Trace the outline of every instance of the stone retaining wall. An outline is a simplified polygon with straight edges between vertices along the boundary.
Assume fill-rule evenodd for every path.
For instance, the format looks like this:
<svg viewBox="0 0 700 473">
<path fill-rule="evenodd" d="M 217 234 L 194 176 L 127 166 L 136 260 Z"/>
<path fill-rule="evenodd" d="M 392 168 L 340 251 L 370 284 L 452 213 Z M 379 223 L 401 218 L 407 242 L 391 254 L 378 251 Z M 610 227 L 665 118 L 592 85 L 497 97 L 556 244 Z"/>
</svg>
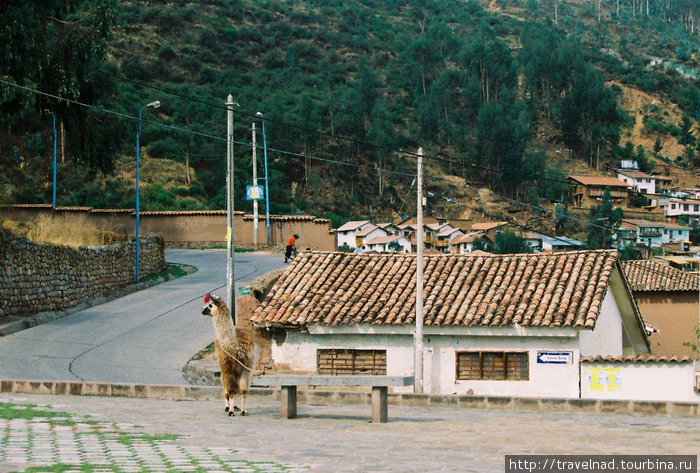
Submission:
<svg viewBox="0 0 700 473">
<path fill-rule="evenodd" d="M 89 299 L 108 296 L 115 291 L 135 282 L 135 242 L 125 242 L 99 247 L 84 247 L 76 248 L 47 244 L 37 244 L 25 238 L 18 238 L 0 230 L 0 316 L 27 316 L 46 311 L 61 311 L 75 306 Z M 140 239 L 140 278 L 165 271 L 164 245 L 162 235 L 148 235 Z"/>
<path fill-rule="evenodd" d="M 690 416 L 700 416 L 700 404 L 692 403 L 600 400 L 588 399 L 532 398 L 448 395 L 410 394 L 388 393 L 388 402 L 389 406 L 415 407 L 419 408 L 486 409 L 524 411 L 552 411 Z M 222 400 L 222 388 L 210 386 L 156 385 L 117 383 L 19 380 L 0 380 L 0 392 L 13 393 L 124 397 L 148 398 L 174 400 Z M 298 402 L 302 404 L 336 405 L 341 404 L 371 405 L 371 392 L 306 390 L 300 389 L 298 393 Z M 280 402 L 280 390 L 269 388 L 253 388 L 249 391 L 248 400 L 252 402 Z"/>
</svg>

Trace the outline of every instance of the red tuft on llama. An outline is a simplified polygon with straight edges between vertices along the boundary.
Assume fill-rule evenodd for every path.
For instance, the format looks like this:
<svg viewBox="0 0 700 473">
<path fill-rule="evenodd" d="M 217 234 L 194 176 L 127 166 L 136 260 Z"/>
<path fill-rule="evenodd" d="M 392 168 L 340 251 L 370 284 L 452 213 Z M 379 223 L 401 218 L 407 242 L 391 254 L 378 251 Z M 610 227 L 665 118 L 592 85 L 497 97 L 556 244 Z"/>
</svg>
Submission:
<svg viewBox="0 0 700 473">
<path fill-rule="evenodd" d="M 235 411 L 240 411 L 242 415 L 247 415 L 246 404 L 246 396 L 252 381 L 253 375 L 258 360 L 259 350 L 258 346 L 251 331 L 241 327 L 235 327 L 228 307 L 222 299 L 215 295 L 207 294 L 204 298 L 205 305 L 201 313 L 212 317 L 216 335 L 215 346 L 221 371 L 221 380 L 224 391 L 225 409 L 229 416 L 233 416 Z M 241 394 L 241 408 L 235 407 L 235 398 L 237 394 Z"/>
</svg>

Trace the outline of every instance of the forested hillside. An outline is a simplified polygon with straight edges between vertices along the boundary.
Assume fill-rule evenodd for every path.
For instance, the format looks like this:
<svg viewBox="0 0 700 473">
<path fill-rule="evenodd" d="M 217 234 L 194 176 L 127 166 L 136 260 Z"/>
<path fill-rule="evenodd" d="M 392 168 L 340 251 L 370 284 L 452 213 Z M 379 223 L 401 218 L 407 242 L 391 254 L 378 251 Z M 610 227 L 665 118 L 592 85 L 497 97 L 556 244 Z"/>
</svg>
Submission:
<svg viewBox="0 0 700 473">
<path fill-rule="evenodd" d="M 700 118 L 698 2 L 686 0 L 521 0 L 267 1 L 233 0 L 160 2 L 103 0 L 99 2 L 72 0 L 68 2 L 11 2 L 0 15 L 0 34 L 9 47 L 0 54 L 1 201 L 51 203 L 52 114 L 56 117 L 59 142 L 58 204 L 133 208 L 135 136 L 141 109 L 141 209 L 224 208 L 225 180 L 226 95 L 233 94 L 237 209 L 250 210 L 244 187 L 251 184 L 251 124 L 257 124 L 258 177 L 264 177 L 260 112 L 264 115 L 269 169 L 270 204 L 272 213 L 304 212 L 332 218 L 335 224 L 357 216 L 382 220 L 412 212 L 416 149 L 426 151 L 428 212 L 456 217 L 468 204 L 455 204 L 476 189 L 486 187 L 506 198 L 530 203 L 542 198 L 561 200 L 565 193 L 564 178 L 569 171 L 588 172 L 628 157 L 638 158 L 644 170 L 663 160 L 694 170 L 699 163 L 697 124 Z M 639 117 L 624 111 L 625 94 L 646 94 L 640 131 L 631 133 Z M 157 99 L 161 107 L 142 108 Z"/>
</svg>

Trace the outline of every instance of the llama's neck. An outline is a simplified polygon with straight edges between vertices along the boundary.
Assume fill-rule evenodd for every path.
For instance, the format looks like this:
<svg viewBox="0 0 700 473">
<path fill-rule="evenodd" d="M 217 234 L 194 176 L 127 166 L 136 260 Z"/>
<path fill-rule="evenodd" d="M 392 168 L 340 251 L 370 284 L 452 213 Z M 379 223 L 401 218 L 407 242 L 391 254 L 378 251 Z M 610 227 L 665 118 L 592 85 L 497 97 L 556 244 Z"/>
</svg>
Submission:
<svg viewBox="0 0 700 473">
<path fill-rule="evenodd" d="M 229 312 L 220 310 L 213 316 L 213 320 L 216 337 L 220 343 L 226 346 L 233 346 L 236 342 L 236 330 Z"/>
</svg>

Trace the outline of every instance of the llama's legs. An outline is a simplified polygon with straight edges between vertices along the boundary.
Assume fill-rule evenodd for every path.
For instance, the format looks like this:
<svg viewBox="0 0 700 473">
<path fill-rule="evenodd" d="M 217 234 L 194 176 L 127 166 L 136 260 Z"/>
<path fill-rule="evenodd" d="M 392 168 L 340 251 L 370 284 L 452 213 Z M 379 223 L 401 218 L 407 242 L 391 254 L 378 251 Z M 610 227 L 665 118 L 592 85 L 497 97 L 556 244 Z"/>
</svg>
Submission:
<svg viewBox="0 0 700 473">
<path fill-rule="evenodd" d="M 231 414 L 232 416 L 234 412 L 240 412 L 241 410 L 236 404 L 235 400 L 237 395 L 238 394 L 233 394 L 231 397 L 231 403 L 232 407 L 231 410 Z"/>
<path fill-rule="evenodd" d="M 229 415 L 230 415 L 234 412 L 230 410 L 230 395 L 228 391 L 227 390 L 224 394 L 225 400 L 225 412 L 229 413 Z"/>
<path fill-rule="evenodd" d="M 247 415 L 246 402 L 246 392 L 242 392 L 240 393 L 241 397 L 241 406 L 242 404 L 241 414 L 242 416 L 246 416 Z"/>
</svg>

